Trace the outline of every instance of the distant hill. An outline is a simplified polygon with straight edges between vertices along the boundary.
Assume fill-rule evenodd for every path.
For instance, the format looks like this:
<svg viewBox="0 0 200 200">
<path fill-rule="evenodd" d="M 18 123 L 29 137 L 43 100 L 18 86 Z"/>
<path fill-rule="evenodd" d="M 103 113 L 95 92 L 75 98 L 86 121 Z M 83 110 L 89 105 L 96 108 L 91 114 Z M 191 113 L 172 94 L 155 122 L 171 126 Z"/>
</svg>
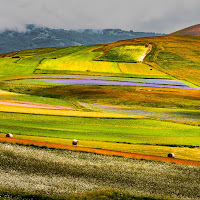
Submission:
<svg viewBox="0 0 200 200">
<path fill-rule="evenodd" d="M 53 29 L 48 28 L 44 27 L 37 27 L 31 24 L 26 26 L 26 32 L 20 32 L 7 30 L 0 33 L 0 54 L 16 51 L 28 49 L 55 47 L 79 46 L 86 45 L 107 43 L 116 41 L 121 40 L 144 37 L 156 36 L 165 35 L 151 32 L 135 32 L 131 30 L 127 31 L 119 29 L 109 29 L 95 30 L 91 29 L 75 30 Z"/>
<path fill-rule="evenodd" d="M 135 76 L 144 77 L 161 77 L 172 76 L 178 79 L 185 80 L 196 85 L 200 86 L 200 70 L 199 66 L 200 62 L 200 39 L 198 36 L 172 35 L 165 35 L 167 36 L 151 37 L 146 37 L 119 41 L 111 43 L 96 45 L 91 45 L 71 47 L 60 47 L 25 50 L 0 55 L 0 75 L 20 75 L 43 74 L 91 74 L 106 75 L 117 74 L 120 76 L 126 76 L 131 77 Z"/>
<path fill-rule="evenodd" d="M 180 30 L 171 34 L 175 35 L 183 35 L 196 36 L 200 36 L 200 24 L 196 24 L 198 25 L 194 25 L 184 29 Z"/>
</svg>

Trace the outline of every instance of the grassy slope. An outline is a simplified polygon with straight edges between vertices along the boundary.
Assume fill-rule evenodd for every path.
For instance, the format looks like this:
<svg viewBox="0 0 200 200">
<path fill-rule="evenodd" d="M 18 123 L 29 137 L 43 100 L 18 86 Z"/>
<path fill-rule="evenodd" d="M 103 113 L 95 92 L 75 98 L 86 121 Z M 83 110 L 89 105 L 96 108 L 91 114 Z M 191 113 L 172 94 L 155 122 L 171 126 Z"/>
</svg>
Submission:
<svg viewBox="0 0 200 200">
<path fill-rule="evenodd" d="M 101 73 L 113 74 L 121 75 L 126 74 L 151 75 L 149 76 L 156 75 L 154 76 L 160 75 L 164 76 L 166 74 L 158 70 L 150 71 L 148 65 L 139 63 L 133 63 L 140 60 L 146 53 L 147 49 L 143 46 L 129 46 L 117 47 L 112 50 L 110 54 L 105 54 L 101 49 L 102 46 L 84 46 L 78 47 L 56 48 L 39 49 L 33 50 L 28 50 L 2 55 L 0 60 L 1 64 L 0 70 L 1 74 L 14 74 L 12 75 L 22 74 L 43 73 L 73 73 L 77 72 L 90 73 Z M 123 63 L 113 62 L 113 53 L 115 58 L 117 54 L 117 60 L 125 62 Z M 110 62 L 101 61 L 97 61 L 99 57 L 104 59 L 105 56 Z M 134 62 L 132 63 L 125 63 L 127 62 Z"/>
<path fill-rule="evenodd" d="M 121 41 L 109 44 L 103 48 L 103 52 L 108 52 L 111 48 L 122 45 L 145 44 L 152 44 L 152 50 L 147 56 L 144 61 L 144 62 L 161 71 L 166 73 L 179 79 L 184 79 L 195 84 L 200 86 L 200 71 L 199 67 L 200 63 L 200 37 L 196 36 L 175 36 L 172 35 L 168 36 L 156 37 L 144 38 L 140 38 L 131 40 Z"/>
<path fill-rule="evenodd" d="M 13 194 L 31 195 L 55 197 L 67 198 L 69 194 L 81 193 L 93 190 L 116 189 L 134 196 L 149 196 L 163 199 L 167 198 L 172 199 L 199 199 L 199 182 L 198 177 L 200 168 L 189 166 L 183 166 L 175 164 L 170 164 L 140 160 L 136 160 L 116 157 L 96 155 L 90 153 L 86 153 L 45 149 L 4 144 L 0 144 L 0 151 L 2 156 L 0 158 L 0 194 L 6 192 Z M 109 191 L 98 199 L 115 199 L 128 200 L 121 195 L 113 198 L 105 198 L 105 195 L 109 195 L 113 197 L 113 192 Z M 95 191 L 93 195 L 95 196 Z"/>
<path fill-rule="evenodd" d="M 32 86 L 28 85 L 12 85 L 8 85 L 2 86 L 3 88 L 17 92 L 38 96 L 43 96 L 45 97 L 62 99 L 68 101 L 76 102 L 81 101 L 90 103 L 94 103 L 116 105 L 122 105 L 135 106 L 137 105 L 149 107 L 172 108 L 181 108 L 191 110 L 191 109 L 198 110 L 200 106 L 199 97 L 200 99 L 200 92 L 195 90 L 190 90 L 162 88 L 142 88 L 138 89 L 134 87 L 128 87 L 122 86 L 120 87 L 110 86 L 60 86 L 42 87 L 35 85 Z"/>
<path fill-rule="evenodd" d="M 86 146 L 96 148 L 106 148 L 116 150 L 126 151 L 156 155 L 166 156 L 168 152 L 172 151 L 176 153 L 177 157 L 185 159 L 191 159 L 198 160 L 198 147 L 191 151 L 187 149 L 169 149 L 163 146 L 159 147 L 159 151 L 147 145 L 134 147 L 127 145 L 121 147 L 119 144 L 109 143 L 90 143 L 89 140 L 108 141 L 116 142 L 143 143 L 165 145 L 199 145 L 199 128 L 194 126 L 184 126 L 173 123 L 165 123 L 160 121 L 146 120 L 130 120 L 98 119 L 96 113 L 84 112 L 86 116 L 92 116 L 95 118 L 75 118 L 61 117 L 61 115 L 67 115 L 66 111 L 54 111 L 46 109 L 36 109 L 1 105 L 1 132 L 11 132 L 17 134 L 43 136 L 48 137 L 52 137 L 51 142 L 58 141 L 52 138 L 69 138 L 73 139 L 75 137 L 80 140 L 88 140 Z M 69 86 L 71 87 L 48 88 L 32 88 L 29 93 L 33 95 L 16 95 L 15 93 L 1 92 L 0 99 L 45 103 L 55 105 L 69 106 L 81 109 L 75 101 L 80 101 L 94 103 L 113 103 L 117 105 L 122 104 L 132 105 L 134 102 L 141 101 L 140 105 L 150 106 L 148 107 L 138 106 L 134 109 L 140 109 L 152 112 L 159 109 L 151 106 L 159 107 L 158 106 L 170 107 L 169 112 L 181 112 L 188 117 L 194 113 L 194 117 L 198 115 L 198 94 L 192 90 L 187 91 L 173 90 L 166 89 L 161 93 L 160 89 L 153 89 L 149 92 L 148 90 L 136 91 L 135 88 L 95 87 Z M 160 108 L 162 112 L 167 112 L 167 108 Z M 113 116 L 117 117 L 115 111 Z M 18 114 L 23 112 L 28 114 Z M 34 113 L 42 115 L 32 115 Z M 42 138 L 42 140 L 47 140 L 47 138 Z M 59 139 L 58 143 L 63 143 Z M 30 90 L 30 86 L 26 88 Z M 72 115 L 72 111 L 68 113 Z M 168 125 L 172 126 L 168 129 Z M 193 131 L 196 135 L 192 135 Z M 195 110 L 191 111 L 192 107 Z M 186 117 L 185 122 L 188 122 Z M 121 94 L 123 91 L 123 97 Z M 38 140 L 36 137 L 34 140 Z"/>
<path fill-rule="evenodd" d="M 162 144 L 168 145 L 172 144 L 179 145 L 200 145 L 199 140 L 199 128 L 187 125 L 159 121 L 147 119 L 107 119 L 66 117 L 62 116 L 57 116 L 35 115 L 29 114 L 9 113 L 0 113 L 1 118 L 0 121 L 1 126 L 0 131 L 2 132 L 6 132 L 10 131 L 14 134 L 28 135 L 61 138 L 68 138 L 72 139 L 76 138 L 82 140 L 90 140 L 101 141 L 134 143 L 153 144 Z"/>
<path fill-rule="evenodd" d="M 64 138 L 85 140 L 88 146 L 90 140 L 97 140 L 96 148 L 111 148 L 127 151 L 135 151 L 133 146 L 120 146 L 117 142 L 160 144 L 159 148 L 142 145 L 137 147 L 138 153 L 150 153 L 158 151 L 161 156 L 170 151 L 180 152 L 180 158 L 189 158 L 188 152 L 192 153 L 192 159 L 196 160 L 195 155 L 199 155 L 199 148 L 195 148 L 191 151 L 187 148 L 180 147 L 170 148 L 161 145 L 184 145 L 199 146 L 199 127 L 175 123 L 146 119 L 100 119 L 92 113 L 92 118 L 88 118 L 88 109 L 78 106 L 78 101 L 90 103 L 100 103 L 112 105 L 120 105 L 152 107 L 178 109 L 185 115 L 191 111 L 197 116 L 199 107 L 199 91 L 190 90 L 146 88 L 114 87 L 87 86 L 53 87 L 15 85 L 11 83 L 7 85 L 1 85 L 1 88 L 30 95 L 17 95 L 1 92 L 0 99 L 12 99 L 61 105 L 69 105 L 83 110 L 87 117 L 80 117 L 80 112 L 76 112 L 77 117 L 64 117 L 58 111 L 58 116 L 50 116 L 54 111 L 50 110 L 32 109 L 1 106 L 0 119 L 0 132 L 11 132 L 15 134 L 41 136 L 56 138 Z M 164 36 L 166 37 L 144 38 L 117 42 L 105 45 L 63 48 L 52 48 L 22 51 L 0 56 L 0 75 L 14 75 L 12 76 L 0 76 L 1 80 L 24 78 L 34 76 L 33 73 L 65 73 L 102 74 L 122 76 L 128 76 L 152 78 L 172 76 L 179 79 L 183 79 L 200 86 L 199 54 L 200 50 L 199 37 L 177 36 Z M 0 158 L 5 160 L 6 166 L 1 167 L 1 171 L 6 182 L 11 183 L 13 179 L 17 181 L 12 186 L 11 193 L 17 191 L 13 188 L 20 182 L 32 189 L 29 193 L 44 194 L 35 188 L 38 178 L 48 192 L 55 191 L 85 191 L 85 182 L 89 180 L 87 187 L 92 190 L 97 186 L 103 189 L 108 187 L 105 183 L 104 176 L 107 182 L 110 169 L 112 173 L 108 182 L 109 187 L 118 188 L 127 183 L 133 184 L 133 188 L 127 185 L 127 190 L 132 192 L 138 189 L 142 194 L 171 195 L 172 192 L 174 196 L 196 198 L 195 188 L 199 189 L 193 184 L 196 171 L 189 171 L 190 175 L 185 176 L 188 170 L 179 165 L 177 170 L 171 165 L 164 164 L 160 173 L 156 167 L 148 171 L 146 163 L 142 163 L 143 169 L 133 166 L 141 171 L 142 178 L 137 173 L 133 175 L 133 171 L 130 171 L 130 167 L 124 171 L 117 166 L 124 166 L 124 163 L 103 166 L 95 166 L 90 159 L 84 169 L 82 161 L 77 166 L 77 159 L 74 166 L 71 159 L 68 164 L 75 171 L 67 171 L 67 175 L 61 180 L 64 172 L 63 168 L 64 164 L 53 163 L 49 160 L 41 163 L 36 157 L 32 159 L 25 157 L 28 152 L 18 155 L 9 150 L 1 150 L 8 156 Z M 144 46 L 152 45 L 152 51 L 148 54 L 143 63 L 123 63 L 99 61 L 93 60 L 102 55 L 110 59 L 113 55 L 111 50 L 123 49 L 127 46 L 137 45 Z M 54 183 L 53 189 L 47 179 L 47 172 L 51 172 L 51 182 L 59 177 L 60 183 Z M 31 173 L 32 180 L 29 179 L 31 166 L 39 169 L 46 168 L 39 174 Z M 117 51 L 117 60 L 123 61 L 131 56 L 121 56 Z M 14 113 L 14 111 L 24 112 L 29 110 L 29 114 Z M 99 174 L 93 174 L 100 168 L 104 170 Z M 72 184 L 67 188 L 65 183 L 73 180 Z M 99 160 L 106 159 L 106 164 L 109 158 L 103 157 Z M 5 172 L 6 168 L 10 170 L 9 174 Z M 192 193 L 187 193 L 190 186 Z M 173 168 L 173 174 L 168 178 Z M 94 179 L 99 181 L 91 183 Z M 150 174 L 150 179 L 145 178 Z M 115 165 L 118 169 L 112 169 Z M 171 190 L 165 190 L 171 186 Z M 115 142 L 108 143 L 102 141 Z M 132 62 L 136 60 L 127 60 Z"/>
<path fill-rule="evenodd" d="M 92 46 L 61 48 L 53 48 L 30 50 L 18 52 L 14 54 L 7 54 L 2 58 L 0 60 L 7 60 L 12 61 L 13 66 L 24 64 L 28 67 L 37 60 L 38 63 L 40 63 L 38 69 L 52 70 L 62 69 L 63 65 L 66 72 L 66 65 L 68 70 L 76 70 L 88 72 L 89 71 L 114 72 L 119 75 L 120 71 L 127 73 L 131 73 L 139 75 L 156 76 L 160 76 L 165 75 L 165 72 L 171 75 L 186 79 L 197 84 L 199 76 L 198 75 L 199 71 L 197 67 L 195 72 L 193 69 L 194 65 L 196 66 L 199 62 L 198 51 L 199 53 L 198 37 L 174 36 L 167 36 L 163 37 L 146 38 L 122 41 L 100 46 Z M 34 95 L 65 99 L 66 102 L 73 102 L 72 105 L 77 104 L 77 101 L 86 101 L 90 103 L 99 103 L 129 105 L 135 105 L 166 108 L 180 108 L 185 109 L 189 112 L 191 109 L 195 110 L 199 108 L 199 91 L 191 91 L 166 89 L 158 90 L 150 87 L 150 90 L 142 89 L 138 91 L 134 87 L 134 89 L 126 87 L 80 87 L 52 87 L 48 88 L 44 87 L 26 86 L 19 86 L 11 85 L 2 87 L 3 88 L 22 93 L 27 93 Z M 152 45 L 152 51 L 147 55 L 145 62 L 149 65 L 142 63 L 123 63 L 92 61 L 96 58 L 101 55 L 109 57 L 111 54 L 111 57 L 117 53 L 117 57 L 125 60 L 130 58 L 129 51 L 131 47 L 131 52 L 134 50 L 132 45 L 138 45 L 135 47 L 141 49 L 141 45 Z M 192 75 L 188 69 L 186 74 L 183 66 L 192 63 L 193 67 L 189 66 L 193 74 Z M 22 66 L 18 72 L 22 73 L 31 73 L 24 68 Z M 18 67 L 13 70 L 9 69 L 9 72 L 17 74 Z M 150 71 L 148 65 L 153 66 L 155 70 Z M 93 63 L 102 63 L 100 67 Z M 34 71 L 36 67 L 32 65 L 32 71 Z M 34 96 L 33 101 L 37 99 Z M 188 50 L 185 52 L 181 49 Z M 2 68 L 3 69 L 6 64 L 4 64 Z M 180 74 L 180 68 L 182 71 Z"/>
<path fill-rule="evenodd" d="M 42 62 L 38 67 L 37 69 L 42 70 L 60 70 L 73 71 L 96 72 L 103 72 L 116 73 L 120 73 L 120 71 L 117 65 L 117 63 L 113 63 L 105 62 L 106 63 L 92 61 L 94 59 L 102 53 L 100 52 L 94 52 L 92 51 L 99 47 L 97 46 L 92 46 L 78 52 L 73 53 L 69 55 L 64 56 L 60 58 L 52 60 L 53 59 L 47 59 Z"/>
<path fill-rule="evenodd" d="M 1 64 L 0 70 L 1 74 L 32 74 L 37 69 L 41 69 L 36 72 L 44 72 L 44 70 L 53 71 L 60 71 L 64 70 L 66 74 L 70 71 L 81 71 L 86 73 L 90 72 L 111 73 L 118 73 L 116 74 L 124 73 L 137 74 L 137 64 L 130 66 L 134 68 L 133 72 L 129 69 L 121 70 L 117 63 L 113 62 L 108 62 L 92 61 L 103 53 L 103 57 L 107 57 L 111 61 L 117 56 L 120 61 L 126 61 L 127 58 L 130 63 L 130 55 L 128 54 L 131 51 L 126 51 L 126 48 L 135 45 L 140 45 L 142 46 L 152 44 L 152 51 L 147 56 L 144 61 L 154 69 L 170 75 L 180 79 L 184 79 L 197 85 L 200 85 L 200 72 L 199 67 L 200 61 L 199 57 L 200 47 L 200 38 L 193 36 L 175 36 L 171 35 L 169 36 L 143 38 L 121 41 L 104 45 L 94 46 L 73 47 L 63 48 L 52 48 L 22 51 L 14 54 L 8 54 L 1 56 L 0 62 Z M 124 50 L 128 53 L 123 53 L 120 49 Z M 153 74 L 149 71 L 149 75 Z M 148 71 L 145 72 L 148 76 Z M 139 74 L 141 74 L 140 70 Z"/>
<path fill-rule="evenodd" d="M 51 59 L 53 59 L 61 57 L 67 54 L 70 54 L 81 50 L 85 48 L 87 48 L 87 46 L 83 46 L 85 47 L 73 47 L 63 48 L 59 47 L 55 48 L 48 48 L 40 49 L 26 50 L 18 52 L 14 52 L 12 55 L 11 53 L 5 54 L 0 56 L 1 57 L 0 62 L 0 74 L 7 75 L 22 75 L 33 74 L 36 69 L 41 62 L 45 59 L 53 58 Z"/>
<path fill-rule="evenodd" d="M 137 62 L 142 61 L 145 55 L 148 48 L 145 48 L 145 46 L 118 46 L 120 47 L 115 47 L 113 48 L 107 53 L 99 57 L 98 60 L 108 61 L 125 62 Z"/>
<path fill-rule="evenodd" d="M 141 144 L 121 143 L 107 142 L 99 141 L 79 140 L 78 147 L 82 148 L 83 147 L 97 149 L 104 149 L 113 151 L 128 152 L 147 155 L 163 157 L 164 158 L 168 158 L 165 156 L 167 156 L 169 152 L 173 152 L 176 156 L 177 159 L 195 161 L 200 161 L 199 148 L 199 147 L 192 145 L 183 145 L 167 144 L 169 145 L 163 144 L 149 145 L 145 144 Z M 31 135 L 17 135 L 15 134 L 14 138 L 16 139 L 20 139 L 29 141 L 33 141 L 32 143 L 36 145 L 38 145 L 37 141 L 38 142 L 44 142 L 51 143 L 59 145 L 69 145 L 69 147 L 72 143 L 72 139 L 55 138 L 51 137 L 29 136 Z M 8 143 L 10 138 L 2 138 L 1 141 L 5 141 L 5 139 Z M 5 134 L 0 133 L 0 136 L 5 137 Z M 10 141 L 10 142 L 14 143 L 17 141 L 14 140 Z"/>
</svg>

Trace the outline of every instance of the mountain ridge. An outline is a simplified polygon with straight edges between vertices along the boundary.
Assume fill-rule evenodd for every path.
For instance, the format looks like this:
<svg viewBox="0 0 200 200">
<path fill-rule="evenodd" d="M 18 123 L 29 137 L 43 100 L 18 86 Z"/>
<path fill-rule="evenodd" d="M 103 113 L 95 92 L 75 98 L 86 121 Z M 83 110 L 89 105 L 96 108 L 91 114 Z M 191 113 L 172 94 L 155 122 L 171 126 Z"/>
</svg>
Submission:
<svg viewBox="0 0 200 200">
<path fill-rule="evenodd" d="M 87 45 L 101 44 L 113 42 L 121 40 L 144 37 L 164 35 L 164 34 L 155 33 L 151 32 L 135 32 L 131 30 L 127 31 L 119 29 L 106 29 L 98 30 L 94 29 L 72 30 L 56 29 L 52 29 L 45 27 L 38 27 L 32 24 L 26 25 L 26 32 L 21 32 L 6 30 L 0 33 L 0 54 L 2 54 L 22 50 L 33 49 L 37 48 L 58 47 L 78 46 Z"/>
</svg>

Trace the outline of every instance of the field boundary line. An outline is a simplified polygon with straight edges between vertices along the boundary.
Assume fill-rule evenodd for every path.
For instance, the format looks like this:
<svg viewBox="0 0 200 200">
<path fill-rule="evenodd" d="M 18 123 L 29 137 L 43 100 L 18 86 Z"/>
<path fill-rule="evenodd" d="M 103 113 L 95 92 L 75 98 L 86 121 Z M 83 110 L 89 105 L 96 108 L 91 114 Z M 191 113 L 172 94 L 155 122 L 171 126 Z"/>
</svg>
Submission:
<svg viewBox="0 0 200 200">
<path fill-rule="evenodd" d="M 188 165 L 199 166 L 200 168 L 200 162 L 196 161 L 185 160 L 181 159 L 172 158 L 157 156 L 153 156 L 149 155 L 141 154 L 126 152 L 116 151 L 104 149 L 97 149 L 86 147 L 76 146 L 61 144 L 45 142 L 29 140 L 12 138 L 4 137 L 0 136 L 0 142 L 3 142 L 15 144 L 32 145 L 40 147 L 45 147 L 49 148 L 62 149 L 74 151 L 86 152 L 100 154 L 102 155 L 117 156 L 129 158 L 138 159 L 150 160 L 155 161 L 159 161 L 163 162 L 181 164 Z"/>
</svg>

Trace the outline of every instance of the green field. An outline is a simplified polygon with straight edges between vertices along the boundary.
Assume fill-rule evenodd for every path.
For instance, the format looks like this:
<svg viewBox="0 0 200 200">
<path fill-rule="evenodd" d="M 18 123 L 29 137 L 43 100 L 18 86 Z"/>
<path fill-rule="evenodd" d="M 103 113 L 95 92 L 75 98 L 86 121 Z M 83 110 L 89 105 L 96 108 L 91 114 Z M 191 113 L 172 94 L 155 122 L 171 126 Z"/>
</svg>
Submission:
<svg viewBox="0 0 200 200">
<path fill-rule="evenodd" d="M 123 41 L 103 45 L 72 47 L 64 47 L 30 50 L 21 51 L 16 53 L 3 55 L 0 61 L 1 66 L 0 69 L 1 74 L 19 74 L 46 73 L 63 73 L 67 74 L 76 72 L 95 73 L 122 74 L 142 75 L 142 70 L 141 65 L 131 65 L 131 69 L 126 63 L 135 62 L 139 62 L 138 57 L 140 57 L 146 53 L 148 53 L 143 62 L 144 70 L 143 74 L 148 75 L 170 75 L 179 79 L 184 79 L 197 85 L 200 85 L 199 64 L 200 64 L 199 55 L 199 46 L 200 42 L 199 37 L 185 36 L 172 36 L 168 36 L 136 39 Z M 153 46 L 150 52 L 144 46 L 149 46 L 149 45 Z M 103 59 L 110 61 L 109 62 L 101 61 L 96 61 L 94 60 Z M 154 70 L 148 72 L 147 68 L 151 68 Z M 113 61 L 121 61 L 119 63 Z M 153 73 L 155 69 L 155 74 Z"/>
<path fill-rule="evenodd" d="M 0 105 L 0 110 L 2 114 L 16 116 L 16 119 L 20 120 L 19 116 L 24 115 L 31 119 L 36 113 L 41 118 L 46 118 L 42 120 L 44 127 L 41 127 L 41 122 L 32 120 L 32 124 L 26 121 L 18 121 L 10 118 L 6 120 L 2 118 L 2 123 L 1 132 L 11 132 L 19 134 L 71 139 L 75 137 L 84 140 L 90 140 L 116 142 L 121 142 L 170 145 L 190 145 L 199 146 L 198 140 L 199 134 L 199 103 L 200 93 L 198 89 L 198 68 L 191 73 L 195 73 L 192 80 L 190 77 L 190 70 L 200 62 L 198 56 L 198 38 L 183 36 L 163 36 L 165 37 L 145 38 L 134 40 L 121 41 L 103 45 L 39 49 L 22 51 L 11 54 L 4 54 L 0 60 L 1 64 L 0 70 L 2 74 L 0 88 L 12 93 L 9 93 L 0 95 L 0 101 L 22 101 L 36 103 L 42 103 L 50 105 L 68 106 L 75 110 L 68 111 L 39 108 L 23 107 L 23 102 L 21 106 L 9 105 Z M 133 80 L 140 81 L 142 77 L 148 84 L 148 81 L 162 82 L 166 80 L 178 81 L 195 89 L 164 88 L 153 87 L 146 87 L 138 86 L 134 87 L 126 86 L 72 85 L 67 86 L 43 81 L 40 77 L 46 77 L 41 73 L 55 73 L 82 75 L 93 75 L 93 79 L 99 79 L 107 81 L 124 81 L 128 82 Z M 91 105 L 121 106 L 120 109 L 104 109 Z M 192 63 L 187 74 L 180 73 L 176 74 L 181 67 L 185 67 Z M 51 129 L 46 123 L 51 116 L 56 118 L 55 124 L 50 123 Z M 186 51 L 181 51 L 181 46 L 187 47 Z M 64 119 L 68 121 L 60 123 L 56 122 Z M 140 62 L 140 57 L 144 57 L 144 61 Z M 133 113 L 129 113 L 132 108 Z M 122 118 L 130 118 L 129 120 Z M 67 123 L 67 127 L 63 126 Z"/>
<path fill-rule="evenodd" d="M 110 61 L 125 62 L 138 62 L 143 61 L 144 58 L 148 49 L 149 48 L 145 48 L 145 46 L 118 46 L 120 47 L 115 47 L 113 48 L 107 53 L 106 54 L 99 57 L 98 60 Z"/>
<path fill-rule="evenodd" d="M 79 146 L 92 148 L 105 149 L 166 157 L 169 152 L 175 152 L 176 158 L 195 161 L 200 161 L 200 74 L 200 42 L 199 37 L 179 36 L 166 36 L 162 37 L 144 38 L 116 42 L 102 45 L 25 50 L 8 54 L 0 55 L 0 137 L 10 132 L 16 138 L 39 141 L 52 142 L 70 145 L 73 138 L 79 139 Z M 153 199 L 163 198 L 174 199 L 198 199 L 199 182 L 194 180 L 200 168 L 195 167 L 146 161 L 142 161 L 76 152 L 42 149 L 4 144 L 0 143 L 0 161 L 0 199 L 10 193 L 10 199 L 14 199 L 18 193 L 21 199 L 26 199 L 26 195 L 39 195 L 39 197 L 47 195 L 53 199 L 58 198 L 52 195 L 54 191 L 59 197 L 84 199 L 84 195 L 71 197 L 66 195 L 94 191 L 94 193 L 86 193 L 85 195 L 119 195 L 142 200 L 144 196 L 149 196 Z M 89 83 L 63 84 L 64 79 L 70 79 L 75 82 L 83 80 Z M 89 82 L 100 80 L 108 85 L 94 84 L 90 86 Z M 38 180 L 40 180 L 42 190 L 37 189 Z M 136 85 L 122 85 L 122 82 L 129 83 L 136 83 Z M 32 180 L 26 175 L 31 173 Z M 52 179 L 50 185 L 49 173 Z M 11 180 L 16 180 L 13 184 Z"/>
<path fill-rule="evenodd" d="M 135 143 L 154 144 L 164 144 L 168 145 L 172 144 L 181 145 L 195 145 L 200 146 L 199 138 L 200 136 L 200 131 L 198 127 L 181 124 L 172 123 L 168 122 L 158 121 L 147 119 L 97 119 L 93 117 L 91 118 L 52 116 L 40 115 L 39 111 L 37 115 L 25 114 L 11 113 L 7 113 L 3 112 L 5 113 L 1 113 L 1 117 L 0 122 L 1 126 L 0 131 L 2 132 L 6 132 L 10 131 L 14 134 L 19 134 L 41 136 L 60 138 L 68 138 L 72 139 L 75 138 L 85 140 L 89 140 L 102 141 Z"/>
</svg>

